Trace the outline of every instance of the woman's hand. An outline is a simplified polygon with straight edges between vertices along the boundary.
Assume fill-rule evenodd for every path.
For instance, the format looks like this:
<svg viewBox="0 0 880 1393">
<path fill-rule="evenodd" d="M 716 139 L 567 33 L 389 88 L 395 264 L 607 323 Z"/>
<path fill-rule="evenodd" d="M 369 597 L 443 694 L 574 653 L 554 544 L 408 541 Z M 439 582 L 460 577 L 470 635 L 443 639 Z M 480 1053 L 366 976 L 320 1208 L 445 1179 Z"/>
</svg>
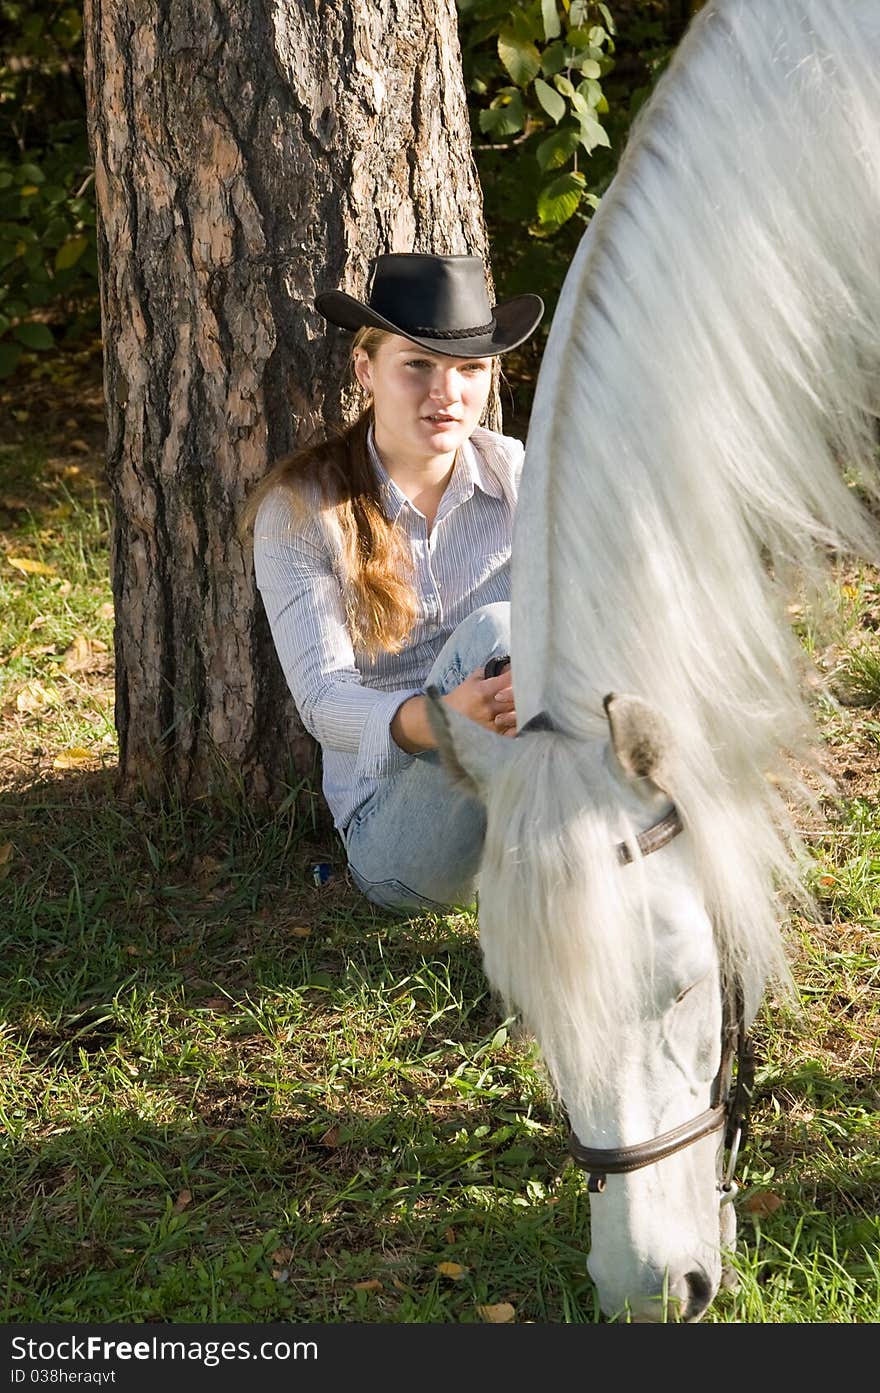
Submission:
<svg viewBox="0 0 880 1393">
<path fill-rule="evenodd" d="M 516 735 L 516 719 L 510 667 L 494 678 L 484 678 L 482 669 L 478 669 L 463 680 L 458 686 L 441 698 L 455 710 L 481 725 L 498 733 L 511 736 Z"/>
<path fill-rule="evenodd" d="M 481 668 L 467 676 L 454 690 L 439 698 L 461 714 L 498 734 L 512 736 L 516 735 L 516 719 L 509 667 L 495 678 L 485 679 Z M 428 715 L 428 699 L 424 696 L 414 696 L 405 701 L 398 709 L 390 724 L 391 737 L 399 747 L 409 753 L 418 753 L 435 748 L 437 743 L 433 733 Z"/>
</svg>

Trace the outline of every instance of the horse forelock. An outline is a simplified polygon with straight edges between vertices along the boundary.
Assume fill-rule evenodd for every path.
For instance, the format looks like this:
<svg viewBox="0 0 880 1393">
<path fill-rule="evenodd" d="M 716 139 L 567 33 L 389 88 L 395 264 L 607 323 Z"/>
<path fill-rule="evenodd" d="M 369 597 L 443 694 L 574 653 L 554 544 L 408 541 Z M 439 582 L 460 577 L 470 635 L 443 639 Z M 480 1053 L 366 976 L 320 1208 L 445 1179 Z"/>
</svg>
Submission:
<svg viewBox="0 0 880 1393">
<path fill-rule="evenodd" d="M 542 1055 L 554 1082 L 576 1078 L 595 1090 L 608 1040 L 614 1033 L 639 1028 L 656 968 L 651 896 L 635 841 L 656 815 L 625 807 L 621 782 L 606 758 L 607 740 L 584 741 L 554 732 L 525 735 L 488 790 L 486 838 L 479 882 L 480 936 L 487 977 L 540 1043 Z M 784 945 L 777 923 L 776 885 L 771 882 L 772 869 L 785 853 L 775 842 L 783 836 L 758 806 L 748 809 L 719 797 L 691 809 L 674 773 L 672 795 L 684 817 L 693 875 L 681 908 L 686 916 L 695 897 L 713 924 L 721 980 L 740 983 L 753 1011 L 769 977 L 785 989 L 791 985 Z M 616 848 L 624 840 L 636 853 L 632 864 L 622 868 Z M 652 872 L 662 880 L 662 850 L 652 857 Z"/>
<path fill-rule="evenodd" d="M 579 743 L 554 733 L 527 736 L 488 792 L 487 831 L 479 882 L 481 942 L 488 979 L 510 1006 L 515 1007 L 540 1043 L 543 1058 L 556 1083 L 574 1071 L 594 1078 L 610 1022 L 639 1019 L 651 957 L 646 953 L 645 904 L 637 866 L 632 875 L 622 876 L 616 849 L 620 839 L 633 840 L 637 832 L 614 798 L 601 742 Z"/>
</svg>

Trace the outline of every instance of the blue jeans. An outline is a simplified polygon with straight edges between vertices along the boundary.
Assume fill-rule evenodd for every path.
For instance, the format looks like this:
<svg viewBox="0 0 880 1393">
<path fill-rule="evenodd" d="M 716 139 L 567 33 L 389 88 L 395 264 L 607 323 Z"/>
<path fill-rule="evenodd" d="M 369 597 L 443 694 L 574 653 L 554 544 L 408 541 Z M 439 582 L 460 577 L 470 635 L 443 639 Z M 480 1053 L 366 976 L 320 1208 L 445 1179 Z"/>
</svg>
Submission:
<svg viewBox="0 0 880 1393">
<path fill-rule="evenodd" d="M 475 903 L 475 877 L 479 866 L 485 833 L 485 812 L 477 798 L 452 786 L 435 749 L 418 754 L 406 767 L 386 779 L 355 815 L 343 833 L 352 878 L 369 900 L 383 908 L 443 910 Z M 425 684 L 446 694 L 492 657 L 510 653 L 510 603 L 504 602 L 481 607 L 466 618 L 451 634 L 434 663 Z"/>
</svg>

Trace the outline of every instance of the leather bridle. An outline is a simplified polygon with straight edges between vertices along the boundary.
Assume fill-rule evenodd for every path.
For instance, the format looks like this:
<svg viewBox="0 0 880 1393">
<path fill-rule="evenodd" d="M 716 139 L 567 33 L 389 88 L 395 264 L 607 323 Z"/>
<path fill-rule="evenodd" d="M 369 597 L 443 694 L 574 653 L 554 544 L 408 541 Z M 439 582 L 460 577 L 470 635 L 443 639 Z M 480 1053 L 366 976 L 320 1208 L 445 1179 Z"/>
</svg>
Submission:
<svg viewBox="0 0 880 1393">
<path fill-rule="evenodd" d="M 584 1146 L 572 1130 L 569 1139 L 569 1151 L 576 1163 L 588 1173 L 588 1190 L 597 1195 L 604 1190 L 607 1174 L 629 1174 L 673 1155 L 712 1133 L 725 1129 L 724 1148 L 729 1157 L 718 1185 L 722 1204 L 731 1201 L 736 1193 L 734 1174 L 739 1150 L 745 1138 L 754 1076 L 753 1050 L 745 1028 L 742 990 L 737 986 L 733 993 L 726 992 L 723 1000 L 721 1054 L 719 1067 L 713 1082 L 710 1106 L 694 1118 L 648 1141 L 623 1148 L 595 1148 Z"/>
<path fill-rule="evenodd" d="M 588 1173 L 588 1190 L 596 1195 L 604 1191 L 607 1174 L 628 1174 L 672 1156 L 706 1136 L 725 1129 L 724 1145 L 727 1161 L 718 1184 L 722 1204 L 732 1201 L 737 1191 L 734 1175 L 738 1154 L 746 1135 L 754 1076 L 753 1050 L 745 1026 L 742 986 L 738 983 L 722 993 L 721 1057 L 712 1088 L 710 1106 L 692 1119 L 648 1141 L 622 1148 L 595 1148 L 585 1146 L 572 1130 L 569 1137 L 569 1151 L 576 1163 Z M 674 806 L 663 817 L 637 836 L 636 841 L 642 857 L 662 848 L 683 830 L 678 810 Z M 549 715 L 542 711 L 524 725 L 517 735 L 532 731 L 556 729 Z M 619 863 L 626 866 L 634 859 L 628 843 L 620 842 L 616 849 Z"/>
</svg>

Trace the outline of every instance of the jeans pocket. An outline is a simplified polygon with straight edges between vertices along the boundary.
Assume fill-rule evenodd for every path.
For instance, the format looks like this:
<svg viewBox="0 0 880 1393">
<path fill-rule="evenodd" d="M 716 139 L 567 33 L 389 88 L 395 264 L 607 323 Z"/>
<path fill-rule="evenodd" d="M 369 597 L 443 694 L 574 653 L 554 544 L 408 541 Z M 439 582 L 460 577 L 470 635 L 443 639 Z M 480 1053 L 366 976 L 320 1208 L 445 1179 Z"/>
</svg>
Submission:
<svg viewBox="0 0 880 1393">
<path fill-rule="evenodd" d="M 374 904 L 382 908 L 394 910 L 428 910 L 446 912 L 449 906 L 422 895 L 398 880 L 392 879 L 377 881 L 370 881 L 359 873 L 353 864 L 349 861 L 349 868 L 353 880 L 361 892 Z"/>
</svg>

